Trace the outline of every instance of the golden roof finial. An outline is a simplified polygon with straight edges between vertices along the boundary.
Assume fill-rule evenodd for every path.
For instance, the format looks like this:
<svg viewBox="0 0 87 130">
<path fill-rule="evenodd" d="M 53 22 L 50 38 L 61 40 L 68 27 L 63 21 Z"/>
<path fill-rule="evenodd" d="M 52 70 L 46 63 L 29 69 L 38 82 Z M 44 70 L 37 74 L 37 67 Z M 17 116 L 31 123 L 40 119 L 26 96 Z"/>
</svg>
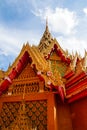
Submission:
<svg viewBox="0 0 87 130">
<path fill-rule="evenodd" d="M 48 17 L 46 17 L 46 27 L 48 27 Z"/>
<path fill-rule="evenodd" d="M 83 65 L 84 70 L 87 70 L 87 53 L 85 49 L 85 54 L 84 58 Z"/>
<path fill-rule="evenodd" d="M 85 57 L 87 54 L 87 52 L 85 48 Z"/>
<path fill-rule="evenodd" d="M 76 66 L 78 54 L 76 51 L 75 55 L 72 60 L 71 67 L 74 69 Z"/>
</svg>

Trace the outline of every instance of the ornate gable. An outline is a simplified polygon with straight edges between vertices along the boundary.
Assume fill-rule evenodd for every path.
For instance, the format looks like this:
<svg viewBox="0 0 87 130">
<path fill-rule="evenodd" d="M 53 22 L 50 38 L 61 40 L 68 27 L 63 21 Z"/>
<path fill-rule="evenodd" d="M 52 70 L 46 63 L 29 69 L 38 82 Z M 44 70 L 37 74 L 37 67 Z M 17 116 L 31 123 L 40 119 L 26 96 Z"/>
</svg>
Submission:
<svg viewBox="0 0 87 130">
<path fill-rule="evenodd" d="M 32 78 L 37 76 L 35 70 L 32 68 L 30 63 L 28 63 L 25 68 L 24 68 L 20 74 L 16 79 L 27 79 Z"/>
<path fill-rule="evenodd" d="M 51 68 L 53 73 L 55 72 L 55 70 L 59 71 L 60 75 L 63 77 L 68 67 L 68 64 L 62 61 L 61 57 L 57 55 L 56 51 L 53 51 L 51 55 L 50 56 L 49 60 Z"/>
<path fill-rule="evenodd" d="M 37 92 L 44 91 L 44 82 L 42 81 L 40 81 L 39 76 L 38 78 L 37 74 L 33 68 L 32 68 L 30 63 L 29 62 L 26 66 L 19 75 L 19 76 L 14 79 L 13 80 L 13 81 L 8 90 L 6 94 L 7 95 L 20 95 L 24 93 L 26 94 L 30 93 L 34 92 L 32 93 Z"/>
</svg>

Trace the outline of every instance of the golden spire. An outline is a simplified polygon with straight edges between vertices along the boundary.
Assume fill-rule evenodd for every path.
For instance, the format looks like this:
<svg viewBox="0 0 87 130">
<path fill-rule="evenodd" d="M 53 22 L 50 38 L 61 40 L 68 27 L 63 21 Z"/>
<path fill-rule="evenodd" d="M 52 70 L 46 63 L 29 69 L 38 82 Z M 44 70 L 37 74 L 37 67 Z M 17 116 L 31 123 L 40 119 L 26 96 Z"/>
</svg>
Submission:
<svg viewBox="0 0 87 130">
<path fill-rule="evenodd" d="M 48 28 L 48 16 L 46 19 L 46 31 Z"/>
<path fill-rule="evenodd" d="M 46 17 L 46 27 L 42 37 L 38 46 L 39 51 L 43 53 L 44 55 L 46 53 L 48 48 L 49 48 L 49 45 L 50 47 L 52 42 L 53 44 L 53 39 L 50 32 L 49 33 L 48 23 L 48 19 Z"/>
<path fill-rule="evenodd" d="M 48 28 L 48 17 L 46 18 L 46 28 L 44 33 L 45 35 L 51 32 L 49 32 L 49 28 Z M 45 33 L 47 33 L 45 34 Z"/>
</svg>

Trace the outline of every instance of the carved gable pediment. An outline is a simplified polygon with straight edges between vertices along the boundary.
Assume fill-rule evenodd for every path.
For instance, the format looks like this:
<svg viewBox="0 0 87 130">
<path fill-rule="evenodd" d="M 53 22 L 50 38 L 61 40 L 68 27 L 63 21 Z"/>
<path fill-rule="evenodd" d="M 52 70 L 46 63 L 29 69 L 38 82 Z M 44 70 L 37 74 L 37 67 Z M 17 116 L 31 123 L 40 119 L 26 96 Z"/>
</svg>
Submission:
<svg viewBox="0 0 87 130">
<path fill-rule="evenodd" d="M 54 74 L 56 70 L 56 73 L 58 71 L 59 72 L 61 76 L 65 76 L 64 75 L 66 71 L 68 66 L 67 63 L 63 62 L 61 58 L 56 52 L 55 49 L 50 56 L 49 60 L 51 69 Z"/>
<path fill-rule="evenodd" d="M 17 78 L 14 79 L 8 90 L 5 95 L 10 95 L 8 96 L 14 95 L 18 95 L 26 93 L 24 94 L 26 94 L 34 92 L 37 92 L 44 91 L 44 81 L 40 81 L 39 77 L 37 75 L 37 73 L 36 73 L 34 68 L 32 68 L 30 63 L 28 63 L 22 71 Z"/>
<path fill-rule="evenodd" d="M 37 76 L 35 70 L 32 68 L 30 63 L 28 63 L 25 68 L 24 68 L 20 74 L 16 79 L 23 79 L 32 78 Z"/>
<path fill-rule="evenodd" d="M 61 60 L 61 57 L 57 55 L 57 52 L 56 54 L 55 50 L 51 53 L 50 58 L 50 60 Z"/>
</svg>

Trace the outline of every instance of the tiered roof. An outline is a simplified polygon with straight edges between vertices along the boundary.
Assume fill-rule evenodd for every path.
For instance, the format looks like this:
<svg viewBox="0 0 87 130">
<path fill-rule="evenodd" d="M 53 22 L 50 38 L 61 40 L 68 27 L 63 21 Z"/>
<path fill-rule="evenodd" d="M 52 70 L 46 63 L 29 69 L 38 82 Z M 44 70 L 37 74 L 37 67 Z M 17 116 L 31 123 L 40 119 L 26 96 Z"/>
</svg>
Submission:
<svg viewBox="0 0 87 130">
<path fill-rule="evenodd" d="M 82 98 L 87 95 L 87 72 L 87 53 L 85 50 L 85 55 L 83 58 L 79 57 L 77 53 L 75 55 L 70 55 L 62 49 L 57 40 L 52 37 L 50 32 L 49 31 L 48 25 L 46 22 L 46 27 L 45 32 L 44 32 L 42 37 L 38 46 L 30 46 L 29 43 L 24 44 L 22 49 L 20 53 L 13 63 L 8 69 L 5 73 L 6 77 L 5 75 L 3 82 L 0 82 L 1 83 L 0 88 L 0 94 L 1 94 L 8 89 L 8 88 L 12 82 L 21 72 L 25 66 L 28 62 L 30 63 L 32 68 L 35 68 L 37 74 L 41 80 L 43 79 L 45 83 L 45 86 L 50 88 L 51 89 L 56 89 L 56 90 L 60 95 L 63 101 L 65 100 L 63 99 L 67 99 L 68 102 L 71 102 L 80 98 Z M 55 52 L 56 58 L 53 59 L 51 58 L 54 54 Z M 56 67 L 53 67 L 52 64 L 54 64 L 55 62 Z M 62 70 L 64 73 L 64 75 L 61 74 Z"/>
<path fill-rule="evenodd" d="M 70 63 L 71 72 L 70 70 L 65 76 L 66 79 L 67 77 L 66 85 L 65 83 L 66 89 L 66 93 L 68 101 L 69 102 L 71 102 L 83 97 L 85 97 L 87 94 L 86 90 L 87 92 L 87 58 L 86 60 L 87 56 L 87 54 L 86 52 L 84 57 L 85 58 L 83 58 L 79 60 L 80 59 L 76 56 L 78 55 L 75 55 L 74 60 L 73 58 L 71 65 Z M 75 66 L 71 67 L 73 65 Z"/>
</svg>

